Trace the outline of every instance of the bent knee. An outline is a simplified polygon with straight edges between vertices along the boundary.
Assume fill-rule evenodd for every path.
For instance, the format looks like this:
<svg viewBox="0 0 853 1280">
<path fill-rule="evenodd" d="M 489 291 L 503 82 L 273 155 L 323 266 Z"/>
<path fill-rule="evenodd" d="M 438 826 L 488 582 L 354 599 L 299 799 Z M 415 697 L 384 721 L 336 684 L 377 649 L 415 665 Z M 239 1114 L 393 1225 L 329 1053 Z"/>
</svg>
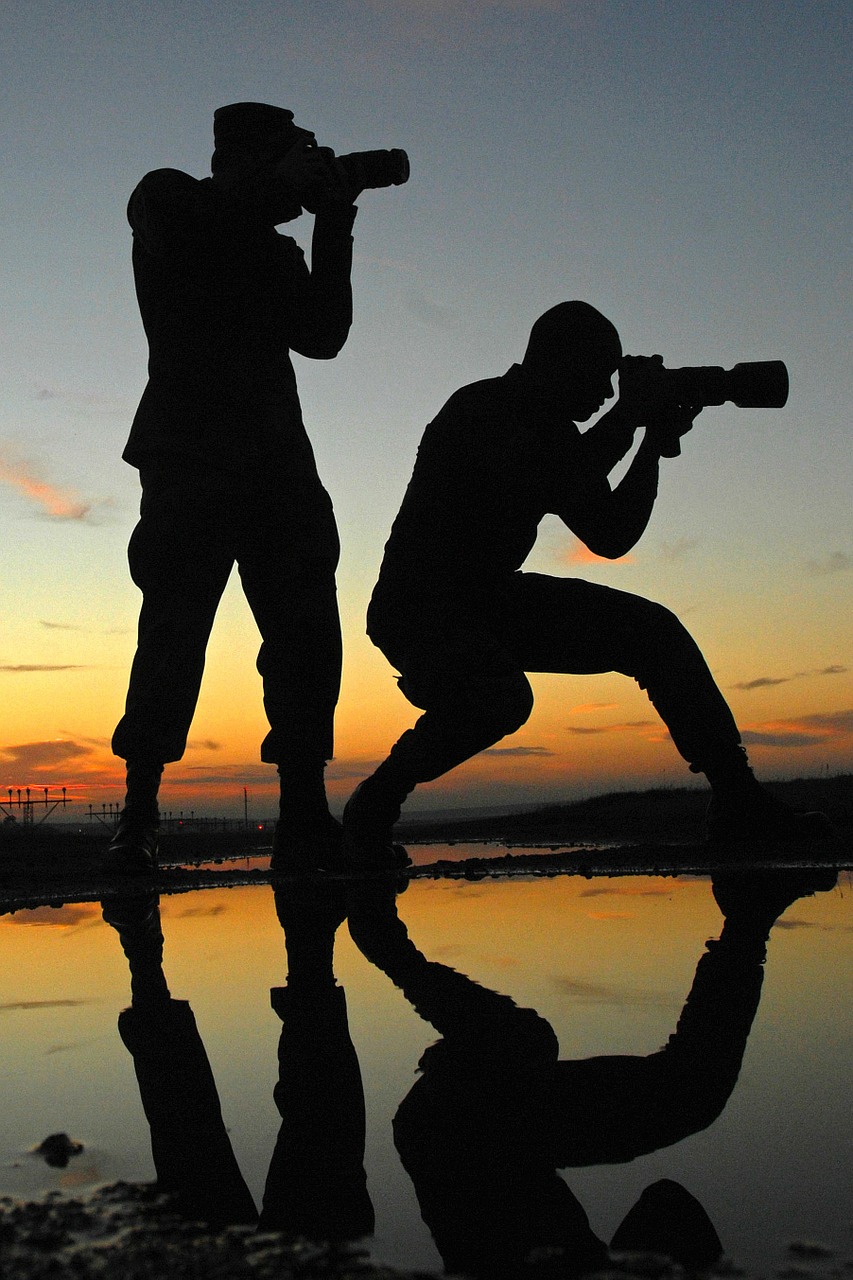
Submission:
<svg viewBox="0 0 853 1280">
<path fill-rule="evenodd" d="M 498 677 L 474 683 L 470 691 L 470 698 L 476 709 L 476 714 L 481 723 L 488 726 L 494 735 L 495 740 L 515 732 L 525 724 L 531 714 L 534 703 L 533 691 L 525 675 L 520 673 Z"/>
</svg>

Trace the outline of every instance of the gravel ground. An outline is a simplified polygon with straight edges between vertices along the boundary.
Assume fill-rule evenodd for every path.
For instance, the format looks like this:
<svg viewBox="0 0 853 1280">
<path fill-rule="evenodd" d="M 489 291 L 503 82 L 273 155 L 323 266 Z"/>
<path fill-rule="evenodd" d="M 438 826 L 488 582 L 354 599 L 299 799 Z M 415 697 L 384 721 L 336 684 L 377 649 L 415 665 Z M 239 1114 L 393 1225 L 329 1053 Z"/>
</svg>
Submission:
<svg viewBox="0 0 853 1280">
<path fill-rule="evenodd" d="M 438 1273 L 402 1270 L 373 1264 L 357 1245 L 289 1241 L 279 1235 L 241 1226 L 214 1231 L 181 1219 L 169 1210 L 168 1202 L 146 1184 L 118 1183 L 101 1188 L 86 1198 L 70 1199 L 55 1193 L 36 1201 L 22 1202 L 0 1197 L 0 1263 L 2 1274 L 20 1280 L 99 1280 L 115 1276 L 130 1280 L 310 1280 L 439 1280 Z M 853 1275 L 853 1257 L 842 1259 L 821 1244 L 802 1241 L 789 1244 L 786 1264 L 762 1272 L 786 1280 L 832 1280 Z M 682 1280 L 690 1273 L 655 1254 L 616 1255 L 607 1270 L 594 1273 L 600 1280 Z M 569 1258 L 545 1252 L 523 1270 L 493 1280 L 580 1280 Z M 714 1276 L 759 1280 L 724 1259 L 713 1271 Z"/>
</svg>

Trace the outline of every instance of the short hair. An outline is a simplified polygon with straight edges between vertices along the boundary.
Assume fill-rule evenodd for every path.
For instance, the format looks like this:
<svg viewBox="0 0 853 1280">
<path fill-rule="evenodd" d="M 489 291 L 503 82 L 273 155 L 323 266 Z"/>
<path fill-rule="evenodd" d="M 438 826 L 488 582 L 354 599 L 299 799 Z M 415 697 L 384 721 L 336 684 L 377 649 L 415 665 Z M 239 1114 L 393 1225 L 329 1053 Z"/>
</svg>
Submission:
<svg viewBox="0 0 853 1280">
<path fill-rule="evenodd" d="M 574 353 L 588 352 L 590 348 L 613 348 L 614 364 L 621 358 L 622 350 L 618 330 L 602 313 L 584 301 L 566 301 L 552 307 L 537 319 L 532 327 L 524 359 L 525 365 L 536 366 L 562 360 Z"/>
</svg>

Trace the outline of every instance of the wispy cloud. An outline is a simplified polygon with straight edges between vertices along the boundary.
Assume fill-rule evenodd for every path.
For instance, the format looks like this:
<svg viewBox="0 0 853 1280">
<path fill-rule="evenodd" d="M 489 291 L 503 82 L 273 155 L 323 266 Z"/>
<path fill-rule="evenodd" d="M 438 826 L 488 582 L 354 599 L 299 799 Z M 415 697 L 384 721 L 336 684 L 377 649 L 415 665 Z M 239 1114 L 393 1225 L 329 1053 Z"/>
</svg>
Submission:
<svg viewBox="0 0 853 1280">
<path fill-rule="evenodd" d="M 80 631 L 84 629 L 78 625 L 52 621 L 41 619 L 39 624 L 43 627 L 50 630 L 75 631 Z"/>
<path fill-rule="evenodd" d="M 609 710 L 617 708 L 620 704 L 613 702 L 608 703 L 602 702 L 590 702 L 592 703 L 579 704 L 571 708 L 571 712 L 580 714 L 604 710 Z"/>
<path fill-rule="evenodd" d="M 84 1005 L 87 1001 L 74 999 L 49 1000 L 17 1001 L 0 1004 L 0 1012 L 13 1011 L 23 1011 L 36 1009 L 40 1010 L 54 1008 L 72 1008 Z"/>
<path fill-rule="evenodd" d="M 33 394 L 34 400 L 41 403 L 56 402 L 62 405 L 64 409 L 69 410 L 77 416 L 125 415 L 129 407 L 128 401 L 115 397 L 81 392 L 71 389 L 62 389 L 47 385 L 37 387 Z"/>
<path fill-rule="evenodd" d="M 589 983 L 567 977 L 557 976 L 552 979 L 552 984 L 563 994 L 571 998 L 574 1002 L 583 1004 L 634 1007 L 665 1008 L 677 1007 L 681 1002 L 669 993 L 634 989 L 612 985 L 601 985 Z M 609 918 L 627 918 L 614 913 Z"/>
<path fill-rule="evenodd" d="M 21 674 L 65 671 L 91 669 L 77 664 L 0 664 L 0 671 L 12 674 Z"/>
<path fill-rule="evenodd" d="M 816 713 L 786 720 L 776 720 L 748 726 L 741 731 L 744 744 L 752 746 L 770 746 L 788 748 L 804 747 L 825 744 L 850 736 L 853 732 L 853 709 L 824 713 Z"/>
<path fill-rule="evenodd" d="M 0 482 L 20 493 L 32 504 L 54 521 L 89 521 L 95 504 L 84 499 L 71 487 L 57 485 L 44 478 L 35 464 L 17 455 L 15 450 L 7 444 L 0 445 Z"/>
<path fill-rule="evenodd" d="M 93 755 L 93 747 L 69 740 L 51 740 L 11 745 L 0 751 L 0 764 L 10 766 L 29 775 L 47 770 L 51 770 L 70 761 Z"/>
<path fill-rule="evenodd" d="M 659 728 L 659 722 L 650 720 L 639 720 L 632 722 L 621 722 L 598 726 L 567 726 L 567 732 L 579 735 L 595 735 L 616 732 L 634 732 L 651 727 Z"/>
<path fill-rule="evenodd" d="M 429 327 L 444 329 L 452 329 L 458 326 L 458 315 L 455 310 L 430 300 L 419 290 L 411 288 L 405 291 L 403 300 L 407 310 L 418 320 Z"/>
<path fill-rule="evenodd" d="M 837 675 L 846 673 L 849 669 L 841 664 L 833 664 L 822 668 L 798 672 L 783 676 L 771 676 L 767 675 L 754 678 L 750 680 L 735 683 L 730 687 L 742 691 L 752 691 L 757 689 L 776 686 L 796 680 L 812 677 Z"/>
<path fill-rule="evenodd" d="M 483 754 L 488 755 L 510 757 L 549 756 L 554 754 L 551 750 L 540 746 L 514 746 L 516 747 L 498 748 L 490 748 L 485 750 Z"/>
<path fill-rule="evenodd" d="M 684 537 L 670 542 L 664 541 L 661 545 L 661 559 L 665 562 L 670 563 L 680 561 L 686 557 L 699 546 L 699 540 Z"/>
<path fill-rule="evenodd" d="M 809 574 L 816 576 L 823 576 L 849 571 L 853 566 L 853 556 L 841 551 L 835 551 L 819 561 L 812 559 L 806 562 L 806 568 Z"/>
</svg>

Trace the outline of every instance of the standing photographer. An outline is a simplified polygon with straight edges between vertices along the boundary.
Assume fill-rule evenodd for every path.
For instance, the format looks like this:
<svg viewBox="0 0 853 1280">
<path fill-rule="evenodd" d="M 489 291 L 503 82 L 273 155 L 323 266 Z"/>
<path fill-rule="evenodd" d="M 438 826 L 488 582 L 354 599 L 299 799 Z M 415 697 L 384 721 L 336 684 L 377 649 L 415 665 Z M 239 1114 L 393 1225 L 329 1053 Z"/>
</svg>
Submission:
<svg viewBox="0 0 853 1280">
<path fill-rule="evenodd" d="M 168 168 L 144 176 L 129 203 L 137 297 L 150 350 L 149 377 L 123 457 L 141 473 L 141 517 L 128 546 L 131 576 L 144 595 L 124 717 L 115 730 L 112 750 L 127 761 L 127 797 L 106 869 L 129 874 L 156 868 L 159 783 L 164 764 L 182 758 L 198 695 L 214 614 L 235 561 L 262 639 L 258 660 L 270 730 L 261 747 L 261 760 L 278 765 L 281 780 L 281 815 L 275 838 L 274 858 L 310 867 L 334 857 L 341 835 L 325 803 L 324 768 L 333 753 L 333 719 L 340 683 L 341 641 L 335 582 L 339 545 L 331 502 L 319 479 L 302 418 L 289 349 L 314 359 L 332 359 L 346 342 L 352 318 L 351 269 L 355 186 L 286 109 L 259 103 L 236 103 L 215 111 L 212 177 L 200 180 Z M 306 209 L 315 215 L 310 271 L 296 242 L 274 230 Z"/>
<path fill-rule="evenodd" d="M 659 457 L 672 455 L 702 406 L 677 390 L 659 358 L 624 358 L 617 330 L 586 302 L 567 302 L 550 309 L 534 324 L 524 360 L 501 377 L 476 383 L 455 393 L 424 433 L 410 484 L 390 535 L 366 622 L 369 635 L 400 674 L 400 690 L 424 713 L 350 799 L 344 814 L 345 848 L 351 861 L 366 866 L 397 865 L 401 855 L 390 837 L 402 803 L 417 784 L 437 778 L 524 725 L 532 710 L 533 694 L 525 672 L 597 673 L 615 671 L 631 676 L 644 688 L 692 771 L 705 773 L 712 788 L 709 833 L 724 838 L 763 838 L 825 831 L 822 815 L 796 815 L 761 788 L 749 767 L 734 719 L 693 639 L 670 610 L 641 597 L 584 581 L 521 571 L 544 514 L 556 514 L 596 555 L 618 559 L 634 546 L 647 526 L 657 495 Z M 612 489 L 606 477 L 628 452 L 639 427 L 645 435 L 623 479 Z M 613 393 L 612 377 L 619 370 L 619 398 L 611 410 L 583 435 L 574 424 L 591 418 Z"/>
</svg>

